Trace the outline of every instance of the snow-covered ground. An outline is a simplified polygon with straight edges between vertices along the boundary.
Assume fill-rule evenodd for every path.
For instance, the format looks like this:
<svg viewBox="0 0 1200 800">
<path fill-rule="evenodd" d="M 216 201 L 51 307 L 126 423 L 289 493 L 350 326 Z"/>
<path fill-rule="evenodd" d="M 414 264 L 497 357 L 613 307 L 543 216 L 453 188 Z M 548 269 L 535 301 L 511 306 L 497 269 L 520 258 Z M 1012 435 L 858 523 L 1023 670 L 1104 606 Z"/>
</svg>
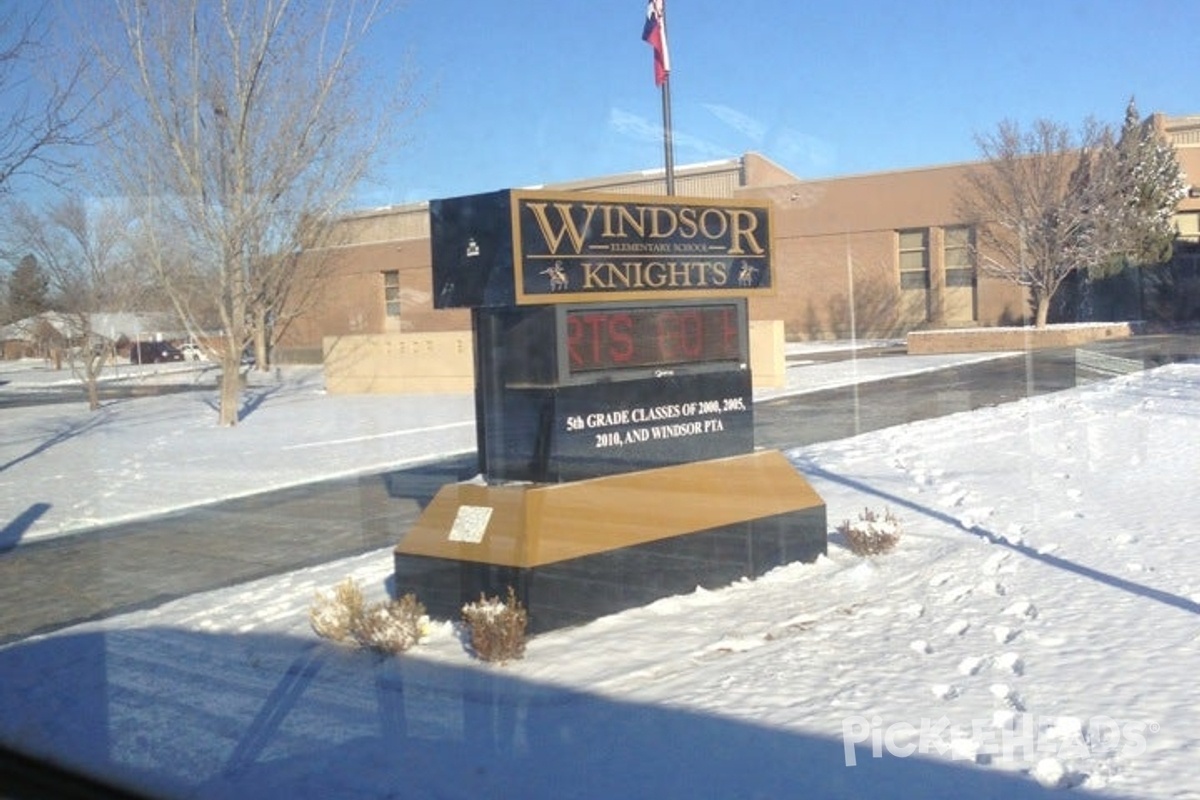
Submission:
<svg viewBox="0 0 1200 800">
<path fill-rule="evenodd" d="M 415 650 L 394 659 L 344 649 L 315 637 L 306 618 L 314 594 L 354 576 L 372 599 L 384 597 L 392 558 L 386 549 L 30 639 L 0 649 L 0 741 L 143 789 L 186 797 L 1038 797 L 1069 789 L 1087 796 L 1200 798 L 1200 571 L 1195 477 L 1200 474 L 1200 364 L 1179 364 L 1046 396 L 789 451 L 787 455 L 827 502 L 830 528 L 864 508 L 893 511 L 905 531 L 898 550 L 869 560 L 853 556 L 833 532 L 828 557 L 714 591 L 697 591 L 531 640 L 524 660 L 501 667 L 474 662 L 451 621 L 441 621 Z M 142 514 L 331 475 L 376 470 L 473 447 L 471 397 L 336 397 L 323 394 L 318 373 L 297 369 L 251 386 L 252 411 L 235 431 L 216 429 L 212 395 L 201 393 L 113 402 L 95 415 L 72 405 L 0 411 L 0 520 L 24 519 L 9 546 Z M 936 360 L 863 359 L 791 368 L 788 392 L 945 365 Z M 11 373 L 6 391 L 37 381 Z"/>
</svg>

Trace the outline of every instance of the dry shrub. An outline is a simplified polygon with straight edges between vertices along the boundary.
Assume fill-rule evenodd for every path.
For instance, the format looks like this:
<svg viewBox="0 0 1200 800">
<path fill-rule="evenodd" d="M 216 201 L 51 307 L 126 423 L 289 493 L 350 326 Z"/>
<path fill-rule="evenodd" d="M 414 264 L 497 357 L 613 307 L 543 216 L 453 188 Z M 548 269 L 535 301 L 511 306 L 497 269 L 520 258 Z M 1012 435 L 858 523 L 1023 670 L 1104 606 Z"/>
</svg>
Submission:
<svg viewBox="0 0 1200 800">
<path fill-rule="evenodd" d="M 341 642 L 353 639 L 358 620 L 362 619 L 365 609 L 365 602 L 360 588 L 353 579 L 348 578 L 333 588 L 332 597 L 318 591 L 310 610 L 310 622 L 315 632 L 320 636 Z"/>
<path fill-rule="evenodd" d="M 416 645 L 427 632 L 429 621 L 424 607 L 411 593 L 397 600 L 389 600 L 368 606 L 365 602 L 360 588 L 353 579 L 348 578 L 335 587 L 331 596 L 318 592 L 310 609 L 310 622 L 315 632 L 322 637 L 387 653 L 400 653 Z"/>
<path fill-rule="evenodd" d="M 861 512 L 856 520 L 845 520 L 836 530 L 844 536 L 852 552 L 860 556 L 871 556 L 889 552 L 899 543 L 901 530 L 898 520 L 890 510 L 885 510 L 881 516 L 867 507 Z"/>
<path fill-rule="evenodd" d="M 513 588 L 509 587 L 506 601 L 502 602 L 498 597 L 486 598 L 482 594 L 478 602 L 466 604 L 461 612 L 470 635 L 470 644 L 477 657 L 484 661 L 501 663 L 522 658 L 525 649 L 528 615 L 516 597 Z"/>
<path fill-rule="evenodd" d="M 367 609 L 360 621 L 356 633 L 356 639 L 361 646 L 388 653 L 401 653 L 416 645 L 427 632 L 429 623 L 425 608 L 413 594 L 408 594 L 399 599 L 377 604 Z"/>
</svg>

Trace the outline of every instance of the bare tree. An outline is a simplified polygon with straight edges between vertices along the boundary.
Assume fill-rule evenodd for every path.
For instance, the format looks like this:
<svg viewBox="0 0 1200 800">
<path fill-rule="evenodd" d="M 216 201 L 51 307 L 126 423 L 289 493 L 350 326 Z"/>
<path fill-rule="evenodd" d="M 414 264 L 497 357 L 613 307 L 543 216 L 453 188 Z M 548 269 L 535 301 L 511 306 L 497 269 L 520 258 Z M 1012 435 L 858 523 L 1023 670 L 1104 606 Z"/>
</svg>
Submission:
<svg viewBox="0 0 1200 800">
<path fill-rule="evenodd" d="M 382 2 L 262 0 L 235 0 L 152 3 L 142 0 L 115 0 L 120 42 L 100 42 L 98 53 L 123 91 L 114 94 L 124 105 L 119 134 L 111 141 L 112 173 L 124 195 L 138 199 L 142 255 L 191 331 L 202 328 L 201 310 L 215 310 L 221 330 L 214 358 L 222 365 L 219 422 L 230 427 L 238 422 L 243 352 L 249 344 L 265 349 L 268 325 L 322 277 L 321 259 L 298 257 L 323 245 L 336 215 L 365 175 L 391 127 L 411 109 L 410 75 L 398 75 L 367 88 L 359 49 L 387 10 Z"/>
<path fill-rule="evenodd" d="M 0 19 L 0 178 L 0 197 L 11 194 L 11 179 L 24 175 L 34 176 L 55 185 L 72 165 L 67 155 L 71 149 L 87 144 L 104 127 L 101 121 L 84 122 L 96 95 L 84 91 L 85 61 L 81 58 L 65 62 L 60 54 L 54 54 L 44 41 L 47 24 L 41 9 L 30 14 L 22 4 L 10 4 Z"/>
<path fill-rule="evenodd" d="M 1085 177 L 1112 138 L 1105 128 L 1089 122 L 1077 138 L 1066 126 L 1040 119 L 1026 132 L 1009 120 L 1000 124 L 995 132 L 977 138 L 984 163 L 970 170 L 958 195 L 959 215 L 976 226 L 978 263 L 982 272 L 1014 283 L 1028 290 L 1037 326 L 1046 325 L 1051 299 L 1071 272 L 1088 262 L 1100 239 L 1092 236 L 1095 198 L 1083 189 L 1089 186 Z"/>
<path fill-rule="evenodd" d="M 981 271 L 1026 288 L 1038 327 L 1046 324 L 1052 298 L 1068 277 L 1077 272 L 1098 276 L 1121 269 L 1127 259 L 1157 257 L 1170 237 L 1170 220 L 1183 191 L 1182 175 L 1172 152 L 1150 127 L 1136 123 L 1136 108 L 1130 105 L 1121 137 L 1117 140 L 1109 127 L 1089 120 L 1077 135 L 1061 124 L 1039 119 L 1027 132 L 1010 122 L 1001 123 L 995 133 L 978 138 L 984 163 L 969 171 L 958 196 L 960 214 L 977 228 L 976 254 Z"/>
<path fill-rule="evenodd" d="M 97 328 L 96 321 L 101 313 L 127 308 L 136 302 L 132 296 L 138 286 L 128 258 L 126 211 L 111 205 L 99 205 L 90 210 L 79 198 L 62 200 L 43 213 L 38 213 L 23 205 L 15 206 L 9 220 L 10 238 L 16 246 L 24 248 L 43 265 L 55 309 L 65 322 L 69 337 L 68 361 L 73 372 L 83 385 L 89 406 L 93 410 L 99 408 L 98 382 L 104 364 L 115 356 L 113 342 Z"/>
</svg>

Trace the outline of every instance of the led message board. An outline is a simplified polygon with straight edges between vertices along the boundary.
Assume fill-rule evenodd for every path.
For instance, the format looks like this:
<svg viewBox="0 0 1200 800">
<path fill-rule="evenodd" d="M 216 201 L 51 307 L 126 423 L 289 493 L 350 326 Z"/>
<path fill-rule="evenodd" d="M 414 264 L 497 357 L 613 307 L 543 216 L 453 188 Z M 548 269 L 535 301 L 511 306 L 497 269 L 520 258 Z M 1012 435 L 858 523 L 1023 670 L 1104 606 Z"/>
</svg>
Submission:
<svg viewBox="0 0 1200 800">
<path fill-rule="evenodd" d="M 564 314 L 566 371 L 571 376 L 602 371 L 644 368 L 667 368 L 684 365 L 719 362 L 745 362 L 746 357 L 741 332 L 738 306 L 734 302 L 689 306 L 642 306 L 598 307 L 578 306 L 566 309 Z"/>
</svg>

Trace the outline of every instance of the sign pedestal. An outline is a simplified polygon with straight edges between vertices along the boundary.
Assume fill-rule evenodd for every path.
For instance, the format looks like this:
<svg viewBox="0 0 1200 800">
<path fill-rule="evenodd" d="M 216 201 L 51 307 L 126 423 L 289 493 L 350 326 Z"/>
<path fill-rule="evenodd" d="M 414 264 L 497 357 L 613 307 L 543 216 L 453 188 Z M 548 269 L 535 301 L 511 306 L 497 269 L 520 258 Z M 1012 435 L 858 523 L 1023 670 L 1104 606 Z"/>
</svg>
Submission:
<svg viewBox="0 0 1200 800">
<path fill-rule="evenodd" d="M 395 594 L 415 593 L 433 615 L 457 619 L 463 604 L 485 595 L 503 597 L 511 586 L 529 613 L 529 630 L 534 633 L 579 623 L 698 587 L 717 588 L 743 577 L 754 577 L 792 561 L 811 561 L 826 551 L 826 516 L 824 502 L 780 452 L 759 452 L 565 483 L 492 485 L 461 483 L 444 486 L 395 549 Z"/>
</svg>

